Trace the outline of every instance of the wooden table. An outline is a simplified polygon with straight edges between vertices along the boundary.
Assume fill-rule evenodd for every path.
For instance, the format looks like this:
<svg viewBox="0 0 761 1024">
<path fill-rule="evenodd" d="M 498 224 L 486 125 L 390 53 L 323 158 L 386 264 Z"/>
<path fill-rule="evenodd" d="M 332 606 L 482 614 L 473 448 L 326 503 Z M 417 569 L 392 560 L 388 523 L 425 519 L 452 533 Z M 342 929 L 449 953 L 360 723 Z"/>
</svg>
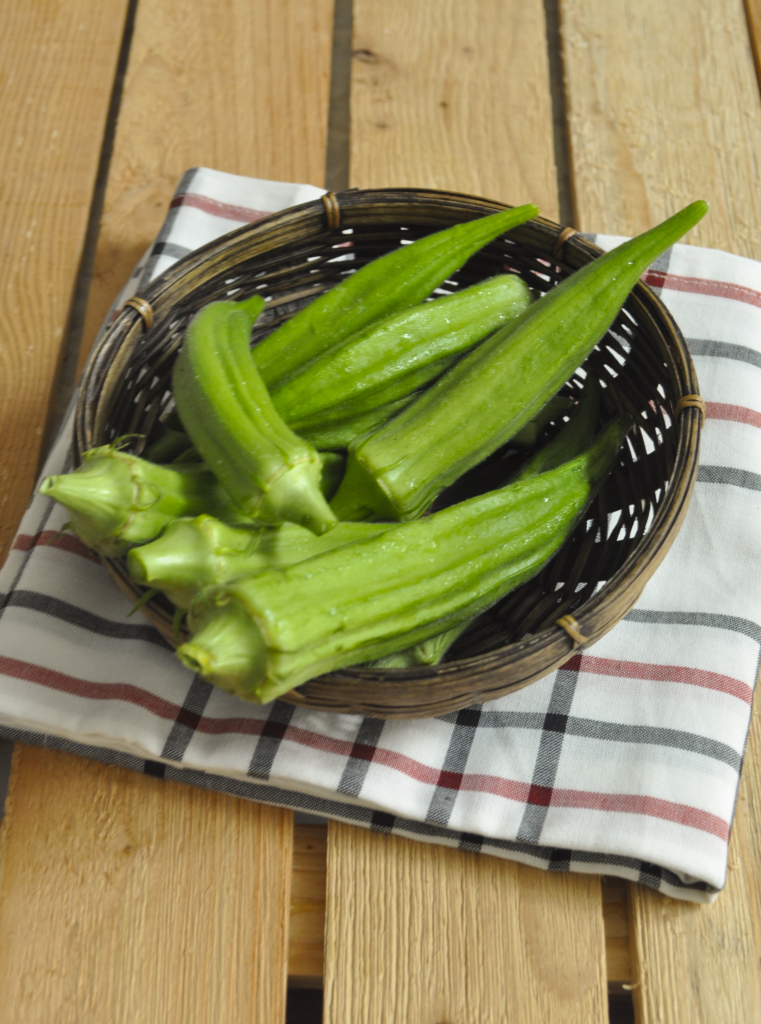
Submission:
<svg viewBox="0 0 761 1024">
<path fill-rule="evenodd" d="M 114 295 L 156 232 L 182 171 L 199 164 L 258 177 L 343 186 L 427 186 L 473 193 L 516 204 L 535 200 L 546 215 L 582 229 L 624 234 L 642 230 L 698 196 L 713 205 L 691 240 L 761 259 L 761 104 L 752 45 L 761 39 L 761 0 L 458 0 L 354 0 L 283 0 L 31 0 L 4 6 L 0 18 L 2 273 L 0 312 L 0 464 L 3 556 L 25 507 L 56 414 Z M 761 776 L 757 716 L 744 769 L 726 890 L 710 908 L 683 904 L 623 883 L 575 875 L 547 875 L 508 862 L 377 835 L 342 825 L 294 825 L 290 813 L 32 748 L 16 747 L 0 848 L 0 1021 L 28 1024 L 186 1024 L 284 1021 L 287 983 L 324 987 L 324 1019 L 331 1024 L 464 1024 L 607 1021 L 609 992 L 631 991 L 637 1022 L 756 1022 L 761 1020 Z"/>
</svg>

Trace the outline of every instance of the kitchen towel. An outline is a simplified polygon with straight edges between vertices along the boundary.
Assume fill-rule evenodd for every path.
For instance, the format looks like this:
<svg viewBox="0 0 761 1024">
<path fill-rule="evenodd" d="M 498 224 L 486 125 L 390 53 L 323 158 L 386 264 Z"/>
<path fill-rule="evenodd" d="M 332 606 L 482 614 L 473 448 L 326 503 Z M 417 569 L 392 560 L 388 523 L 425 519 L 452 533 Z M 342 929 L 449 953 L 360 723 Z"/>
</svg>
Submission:
<svg viewBox="0 0 761 1024">
<path fill-rule="evenodd" d="M 409 837 L 518 860 L 544 869 L 620 875 L 681 899 L 710 902 L 725 882 L 728 845 L 761 648 L 761 266 L 748 258 L 677 244 L 651 267 L 644 278 L 670 308 L 690 345 L 707 411 L 696 490 L 684 527 L 634 609 L 604 638 L 537 683 L 503 698 L 433 719 L 402 722 L 316 712 L 279 702 L 257 708 L 214 688 L 184 668 L 152 626 L 138 619 L 92 553 L 64 527 L 66 510 L 35 495 L 0 576 L 0 736 L 73 752 L 140 771 Z M 184 175 L 160 234 L 119 297 L 108 320 L 132 294 L 192 249 L 268 213 L 317 198 L 320 188 L 244 178 L 201 168 Z M 70 468 L 70 416 L 48 457 L 43 476 Z M 605 249 L 621 239 L 592 236 Z"/>
</svg>

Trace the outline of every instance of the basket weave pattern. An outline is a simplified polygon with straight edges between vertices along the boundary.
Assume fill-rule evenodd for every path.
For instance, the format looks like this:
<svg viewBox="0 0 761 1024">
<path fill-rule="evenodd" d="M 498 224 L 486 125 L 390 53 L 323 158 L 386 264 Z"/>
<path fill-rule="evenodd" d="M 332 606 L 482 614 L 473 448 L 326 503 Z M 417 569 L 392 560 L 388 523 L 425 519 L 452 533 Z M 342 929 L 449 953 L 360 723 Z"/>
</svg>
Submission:
<svg viewBox="0 0 761 1024">
<path fill-rule="evenodd" d="M 404 718 L 438 715 L 502 695 L 543 676 L 566 660 L 577 644 L 557 622 L 570 613 L 591 644 L 626 614 L 668 549 L 684 517 L 696 475 L 701 410 L 688 406 L 676 413 L 679 398 L 699 392 L 685 342 L 666 308 L 649 288 L 638 283 L 613 326 L 560 393 L 574 395 L 588 373 L 600 379 L 602 386 L 600 424 L 622 411 L 631 412 L 636 423 L 605 486 L 559 554 L 536 577 L 507 596 L 460 638 L 440 666 L 378 671 L 362 667 L 341 670 L 308 682 L 281 699 L 322 710 Z M 327 204 L 316 202 L 276 214 L 224 237 L 181 260 L 141 294 L 154 312 L 150 330 L 135 307 L 123 310 L 93 354 L 83 377 L 75 419 L 75 461 L 89 448 L 128 434 L 141 434 L 131 449 L 138 454 L 156 438 L 161 416 L 172 407 L 170 385 L 173 362 L 189 320 L 204 303 L 260 293 L 268 303 L 254 330 L 254 344 L 317 295 L 366 262 L 424 234 L 501 209 L 499 204 L 458 194 L 400 189 L 346 192 Z M 455 291 L 506 270 L 520 274 L 532 288 L 543 293 L 601 252 L 591 242 L 539 217 L 484 248 L 439 291 Z M 435 508 L 502 485 L 518 461 L 507 445 L 467 474 L 437 500 Z M 172 607 L 162 598 L 149 601 L 142 610 L 172 644 Z M 128 577 L 124 559 L 105 559 L 106 567 L 123 591 L 136 601 L 143 590 Z M 562 423 L 546 426 L 539 443 L 545 443 Z"/>
</svg>

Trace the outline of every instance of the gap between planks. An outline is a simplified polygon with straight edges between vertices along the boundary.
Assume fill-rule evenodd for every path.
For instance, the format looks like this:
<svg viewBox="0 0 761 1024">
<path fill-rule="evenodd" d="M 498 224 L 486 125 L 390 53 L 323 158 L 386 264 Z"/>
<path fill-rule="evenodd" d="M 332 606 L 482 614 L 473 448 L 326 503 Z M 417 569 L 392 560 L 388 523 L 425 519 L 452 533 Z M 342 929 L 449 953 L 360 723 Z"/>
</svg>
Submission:
<svg viewBox="0 0 761 1024">
<path fill-rule="evenodd" d="M 322 988 L 323 976 L 327 862 L 327 825 L 294 824 L 294 834 L 288 965 L 289 987 Z M 608 988 L 610 992 L 619 992 L 632 981 L 629 953 L 629 931 L 627 901 L 627 883 L 620 878 L 602 877 L 602 897 L 607 966 Z"/>
</svg>

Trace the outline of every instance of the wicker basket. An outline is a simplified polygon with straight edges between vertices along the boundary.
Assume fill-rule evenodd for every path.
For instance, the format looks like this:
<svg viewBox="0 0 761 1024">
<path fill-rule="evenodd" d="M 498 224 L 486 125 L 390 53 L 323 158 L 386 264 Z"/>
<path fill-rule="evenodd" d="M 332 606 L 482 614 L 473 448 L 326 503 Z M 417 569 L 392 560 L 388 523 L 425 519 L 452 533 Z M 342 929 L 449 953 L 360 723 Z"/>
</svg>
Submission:
<svg viewBox="0 0 761 1024">
<path fill-rule="evenodd" d="M 335 712 L 361 713 L 382 718 L 410 718 L 439 715 L 503 695 L 538 679 L 566 661 L 576 648 L 592 645 L 630 609 L 671 544 L 686 513 L 697 471 L 701 410 L 678 402 L 699 390 L 688 350 L 670 314 L 652 291 L 638 283 L 612 328 L 584 363 L 581 373 L 595 374 L 602 382 L 601 424 L 623 409 L 633 413 L 636 425 L 605 487 L 558 555 L 534 579 L 508 595 L 461 637 L 443 665 L 382 671 L 356 666 L 311 680 L 282 698 L 293 704 Z M 254 332 L 254 342 L 353 269 L 403 243 L 439 229 L 504 208 L 500 204 L 469 196 L 425 190 L 352 190 L 279 213 L 230 234 L 179 261 L 142 293 L 153 319 L 133 307 L 124 308 L 93 353 L 80 388 L 75 427 L 75 460 L 87 449 L 126 434 L 143 435 L 132 449 L 138 453 L 157 436 L 160 418 L 170 405 L 171 367 L 189 318 L 206 302 L 258 292 L 270 300 Z M 446 286 L 456 290 L 507 269 L 518 273 L 534 288 L 544 292 L 601 251 L 583 238 L 539 217 L 484 248 Z M 504 448 L 468 474 L 438 501 L 440 505 L 489 489 L 505 476 L 505 461 L 514 457 Z M 161 599 L 153 599 L 142 609 L 171 644 L 173 608 Z M 104 562 L 121 589 L 136 601 L 143 590 L 129 579 L 123 559 Z M 542 443 L 560 426 L 559 422 L 545 428 Z"/>
</svg>

